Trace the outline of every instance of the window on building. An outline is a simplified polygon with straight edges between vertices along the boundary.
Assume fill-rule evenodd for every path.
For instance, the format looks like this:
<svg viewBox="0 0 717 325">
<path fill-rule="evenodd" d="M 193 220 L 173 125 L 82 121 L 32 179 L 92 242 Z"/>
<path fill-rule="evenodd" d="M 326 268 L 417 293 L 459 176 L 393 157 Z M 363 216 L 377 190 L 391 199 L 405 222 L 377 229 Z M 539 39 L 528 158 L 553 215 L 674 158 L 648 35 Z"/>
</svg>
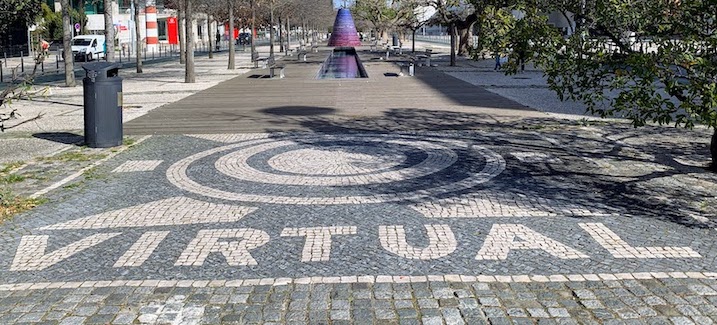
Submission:
<svg viewBox="0 0 717 325">
<path fill-rule="evenodd" d="M 117 0 L 118 5 L 121 13 L 131 8 L 131 0 Z"/>
<path fill-rule="evenodd" d="M 98 2 L 90 1 L 84 1 L 84 8 L 85 14 L 89 15 L 90 14 L 103 14 L 104 12 L 104 2 L 102 1 L 96 1 Z"/>
<path fill-rule="evenodd" d="M 167 26 L 166 19 L 159 19 L 157 20 L 158 26 L 158 39 L 166 41 L 167 39 Z"/>
</svg>

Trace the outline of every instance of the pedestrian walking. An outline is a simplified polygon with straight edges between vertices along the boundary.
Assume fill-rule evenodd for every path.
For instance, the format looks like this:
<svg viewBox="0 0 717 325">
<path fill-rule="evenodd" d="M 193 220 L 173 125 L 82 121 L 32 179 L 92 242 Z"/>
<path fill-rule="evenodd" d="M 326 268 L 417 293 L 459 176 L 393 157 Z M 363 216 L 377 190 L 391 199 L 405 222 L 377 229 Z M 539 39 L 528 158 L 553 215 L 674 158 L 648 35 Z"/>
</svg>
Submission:
<svg viewBox="0 0 717 325">
<path fill-rule="evenodd" d="M 221 50 L 220 49 L 221 35 L 219 31 L 217 29 L 216 38 L 216 44 L 215 46 L 217 51 Z"/>
</svg>

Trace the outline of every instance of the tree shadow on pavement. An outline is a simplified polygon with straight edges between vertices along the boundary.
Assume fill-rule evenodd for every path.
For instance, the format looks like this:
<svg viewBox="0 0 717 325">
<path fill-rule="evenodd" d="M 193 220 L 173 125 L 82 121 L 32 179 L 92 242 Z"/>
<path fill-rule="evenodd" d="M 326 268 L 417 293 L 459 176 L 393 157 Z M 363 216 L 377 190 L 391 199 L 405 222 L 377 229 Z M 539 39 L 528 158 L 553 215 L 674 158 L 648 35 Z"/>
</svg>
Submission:
<svg viewBox="0 0 717 325">
<path fill-rule="evenodd" d="M 385 111 L 383 115 L 357 118 L 341 118 L 316 115 L 307 116 L 295 115 L 281 117 L 290 119 L 287 123 L 299 125 L 314 132 L 343 134 L 362 133 L 415 133 L 439 137 L 443 136 L 469 139 L 500 154 L 507 162 L 506 170 L 489 182 L 473 189 L 425 199 L 429 201 L 464 195 L 477 191 L 545 199 L 558 205 L 568 204 L 598 211 L 608 211 L 627 218 L 642 217 L 671 222 L 690 227 L 704 228 L 717 226 L 713 212 L 717 207 L 717 175 L 706 170 L 709 150 L 709 134 L 705 131 L 693 131 L 662 127 L 647 127 L 636 129 L 625 123 L 604 123 L 599 121 L 590 126 L 583 121 L 536 118 L 497 120 L 494 115 L 446 111 L 397 108 Z M 543 157 L 543 160 L 518 159 L 522 155 Z M 423 185 L 430 188 L 432 180 L 427 176 Z M 464 173 L 460 168 L 454 171 L 456 175 Z M 473 159 L 467 155 L 460 159 Z"/>
</svg>

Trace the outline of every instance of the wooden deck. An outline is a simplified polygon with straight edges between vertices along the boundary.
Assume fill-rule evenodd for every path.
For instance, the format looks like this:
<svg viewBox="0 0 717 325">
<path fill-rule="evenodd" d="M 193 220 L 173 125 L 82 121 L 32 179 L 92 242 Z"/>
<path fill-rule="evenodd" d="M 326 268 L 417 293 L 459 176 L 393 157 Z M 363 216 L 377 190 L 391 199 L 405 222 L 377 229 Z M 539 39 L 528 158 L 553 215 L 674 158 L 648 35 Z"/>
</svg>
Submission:
<svg viewBox="0 0 717 325">
<path fill-rule="evenodd" d="M 360 131 L 407 131 L 449 129 L 473 129 L 483 123 L 501 120 L 544 116 L 517 103 L 447 75 L 433 68 L 416 67 L 416 77 L 397 77 L 400 68 L 394 63 L 378 60 L 378 54 L 362 51 L 360 56 L 369 75 L 367 79 L 349 79 L 319 80 L 315 79 L 320 65 L 329 52 L 309 53 L 307 63 L 290 57 L 280 62 L 286 65 L 286 79 L 268 79 L 268 70 L 257 69 L 181 100 L 153 110 L 149 114 L 124 124 L 125 134 L 166 134 L 233 133 L 283 131 L 308 131 L 335 132 L 355 130 Z"/>
</svg>

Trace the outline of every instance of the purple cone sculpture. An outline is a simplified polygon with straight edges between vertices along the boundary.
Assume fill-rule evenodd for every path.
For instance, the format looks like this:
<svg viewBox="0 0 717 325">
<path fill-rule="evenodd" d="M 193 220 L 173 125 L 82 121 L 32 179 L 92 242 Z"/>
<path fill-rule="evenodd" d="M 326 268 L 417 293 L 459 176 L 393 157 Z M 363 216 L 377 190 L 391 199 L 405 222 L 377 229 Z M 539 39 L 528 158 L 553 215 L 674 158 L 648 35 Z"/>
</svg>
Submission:
<svg viewBox="0 0 717 325">
<path fill-rule="evenodd" d="M 350 47 L 361 46 L 361 44 L 351 13 L 349 9 L 339 9 L 335 21 L 333 28 L 333 32 L 328 43 L 328 46 L 335 47 Z"/>
</svg>

